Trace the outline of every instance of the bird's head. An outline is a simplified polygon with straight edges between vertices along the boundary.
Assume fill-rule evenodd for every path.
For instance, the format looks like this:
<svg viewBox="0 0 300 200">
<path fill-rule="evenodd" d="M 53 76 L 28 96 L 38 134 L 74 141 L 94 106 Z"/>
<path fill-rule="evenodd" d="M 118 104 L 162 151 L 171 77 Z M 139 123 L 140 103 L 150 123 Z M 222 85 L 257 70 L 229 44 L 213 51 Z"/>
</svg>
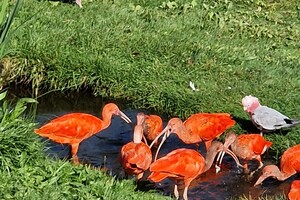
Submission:
<svg viewBox="0 0 300 200">
<path fill-rule="evenodd" d="M 103 111 L 102 113 L 104 114 L 117 115 L 121 117 L 124 121 L 128 123 L 132 123 L 132 122 L 129 117 L 120 110 L 116 104 L 112 103 L 109 103 L 104 106 Z"/>
<path fill-rule="evenodd" d="M 139 112 L 136 117 L 137 119 L 137 125 L 142 125 L 144 123 L 145 119 L 145 114 L 141 112 Z"/>
<path fill-rule="evenodd" d="M 160 143 L 158 148 L 157 149 L 156 154 L 154 160 L 155 161 L 159 152 L 159 151 L 161 147 L 165 141 L 170 135 L 172 133 L 176 133 L 176 134 L 184 129 L 184 126 L 182 120 L 179 118 L 174 118 L 170 119 L 167 125 L 162 131 L 162 132 L 158 134 L 154 140 L 152 142 L 150 146 L 150 149 L 158 139 L 160 136 L 164 135 Z"/>
<path fill-rule="evenodd" d="M 176 132 L 181 131 L 184 126 L 182 120 L 179 118 L 174 118 L 170 119 L 167 126 L 168 126 L 170 134 L 171 133 L 178 133 Z"/>
<path fill-rule="evenodd" d="M 279 169 L 276 165 L 268 165 L 264 167 L 262 171 L 262 174 L 258 179 L 254 185 L 255 186 L 259 185 L 260 184 L 266 179 L 269 177 L 274 177 L 272 178 L 280 179 L 282 175 Z"/>
<path fill-rule="evenodd" d="M 225 139 L 224 146 L 227 148 L 235 141 L 237 137 L 236 133 L 235 133 L 231 131 L 232 132 L 227 133 Z"/>
<path fill-rule="evenodd" d="M 256 108 L 260 106 L 260 102 L 259 102 L 258 98 L 257 98 L 253 96 L 249 95 L 250 96 L 246 96 L 242 99 L 242 103 L 244 110 L 245 111 L 249 113 L 253 113 Z"/>
</svg>

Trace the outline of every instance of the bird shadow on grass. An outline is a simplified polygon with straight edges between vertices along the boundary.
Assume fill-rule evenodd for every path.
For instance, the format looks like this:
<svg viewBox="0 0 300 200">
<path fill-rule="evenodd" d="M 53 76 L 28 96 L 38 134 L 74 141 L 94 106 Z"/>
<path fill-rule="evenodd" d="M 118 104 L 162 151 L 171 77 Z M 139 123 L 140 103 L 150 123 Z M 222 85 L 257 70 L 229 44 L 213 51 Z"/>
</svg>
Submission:
<svg viewBox="0 0 300 200">
<path fill-rule="evenodd" d="M 253 124 L 251 120 L 246 120 L 248 119 L 241 118 L 234 116 L 231 117 L 236 121 L 236 124 L 237 122 L 240 126 L 240 127 L 248 133 L 260 133 L 260 130 L 256 128 Z M 290 130 L 275 130 L 277 131 L 266 133 L 265 131 L 264 134 L 270 134 L 268 133 L 275 134 L 286 135 L 289 131 Z"/>
</svg>

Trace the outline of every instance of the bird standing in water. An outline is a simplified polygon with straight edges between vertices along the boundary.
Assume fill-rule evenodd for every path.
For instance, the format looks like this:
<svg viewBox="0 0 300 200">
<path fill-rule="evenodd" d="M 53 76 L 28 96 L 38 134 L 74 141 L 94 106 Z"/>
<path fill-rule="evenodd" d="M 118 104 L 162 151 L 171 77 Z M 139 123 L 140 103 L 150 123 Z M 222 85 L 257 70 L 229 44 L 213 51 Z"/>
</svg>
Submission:
<svg viewBox="0 0 300 200">
<path fill-rule="evenodd" d="M 224 146 L 227 148 L 231 147 L 231 149 L 235 155 L 243 160 L 244 164 L 244 173 L 247 174 L 249 173 L 248 166 L 248 161 L 255 159 L 259 162 L 259 166 L 257 170 L 264 166 L 261 159 L 261 155 L 265 153 L 265 152 L 272 144 L 272 142 L 268 141 L 262 136 L 259 134 L 241 134 L 237 136 L 234 132 L 228 132 L 226 136 Z M 218 156 L 217 161 L 217 163 L 220 157 L 219 165 L 221 164 L 223 155 L 222 157 Z"/>
<path fill-rule="evenodd" d="M 270 132 L 278 130 L 285 128 L 288 128 L 293 127 L 300 124 L 300 120 L 298 119 L 291 119 L 278 111 L 274 109 L 270 108 L 266 106 L 262 106 L 259 101 L 256 97 L 249 95 L 251 96 L 245 96 L 242 100 L 242 104 L 245 111 L 249 113 L 252 123 L 261 131 L 261 135 L 264 132 Z"/>
<path fill-rule="evenodd" d="M 183 148 L 177 149 L 173 151 L 151 164 L 150 169 L 151 175 L 147 178 L 154 182 L 159 182 L 166 178 L 169 178 L 175 181 L 174 194 L 177 199 L 179 198 L 178 185 L 180 180 L 184 180 L 184 186 L 183 199 L 186 200 L 188 199 L 187 194 L 188 188 L 190 184 L 196 177 L 210 169 L 214 160 L 214 159 L 218 152 L 223 151 L 231 155 L 234 159 L 238 166 L 241 166 L 236 156 L 220 142 L 214 141 L 209 148 L 206 155 L 206 159 L 198 152 L 194 150 L 190 149 Z"/>
<path fill-rule="evenodd" d="M 300 172 L 300 144 L 298 144 L 286 150 L 282 155 L 280 163 L 280 167 L 281 171 L 276 165 L 268 165 L 263 168 L 262 173 L 262 174 L 258 179 L 254 185 L 255 186 L 262 183 L 266 178 L 271 177 L 275 178 L 280 181 L 283 181 L 294 175 L 298 172 Z"/>
<path fill-rule="evenodd" d="M 143 128 L 142 124 L 144 123 L 145 119 L 145 115 L 142 113 L 138 113 L 137 116 L 137 124 L 134 129 L 133 137 L 133 141 L 126 144 L 121 148 L 120 155 L 120 161 L 122 166 L 126 173 L 132 175 L 136 175 L 138 181 L 139 180 L 143 177 L 144 170 L 145 171 L 149 168 L 152 161 L 152 153 L 149 147 L 149 146 L 142 142 L 143 134 Z"/>
<path fill-rule="evenodd" d="M 235 124 L 235 122 L 228 113 L 199 113 L 191 115 L 188 119 L 183 122 L 178 118 L 174 118 L 170 119 L 167 125 L 163 131 L 155 138 L 150 146 L 150 149 L 154 143 L 161 135 L 165 134 L 157 150 L 154 161 L 156 159 L 159 151 L 162 145 L 167 138 L 171 133 L 175 133 L 184 143 L 189 144 L 194 144 L 199 145 L 200 142 L 204 142 L 207 150 L 211 144 L 214 139 L 219 137 L 222 133 Z"/>
<path fill-rule="evenodd" d="M 74 163 L 78 164 L 79 162 L 77 154 L 80 142 L 87 138 L 88 138 L 106 128 L 111 124 L 112 115 L 117 115 L 121 117 L 126 123 L 131 123 L 131 120 L 113 103 L 107 103 L 103 108 L 102 114 L 103 120 L 100 119 L 92 115 L 84 113 L 72 113 L 64 115 L 53 120 L 39 128 L 34 130 L 34 132 L 43 137 L 48 138 L 58 143 L 65 144 L 70 144 L 71 146 L 72 159 Z"/>
</svg>

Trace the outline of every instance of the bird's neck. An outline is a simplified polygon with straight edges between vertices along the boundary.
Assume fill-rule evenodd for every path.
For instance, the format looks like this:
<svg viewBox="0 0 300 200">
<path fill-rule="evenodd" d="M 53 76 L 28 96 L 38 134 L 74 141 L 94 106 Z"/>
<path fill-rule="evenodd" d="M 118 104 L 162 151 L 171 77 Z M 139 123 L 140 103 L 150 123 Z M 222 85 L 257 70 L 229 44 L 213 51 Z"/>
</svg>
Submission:
<svg viewBox="0 0 300 200">
<path fill-rule="evenodd" d="M 213 150 L 215 151 L 211 151 L 209 150 L 206 155 L 205 163 L 205 167 L 204 172 L 205 172 L 210 169 L 216 156 L 218 152 L 219 151 Z"/>
<path fill-rule="evenodd" d="M 141 143 L 142 142 L 143 134 L 143 129 L 142 125 L 136 125 L 134 129 L 133 140 L 134 143 L 137 144 Z"/>
<path fill-rule="evenodd" d="M 104 112 L 102 114 L 102 130 L 107 128 L 111 123 L 112 114 L 111 114 Z"/>
<path fill-rule="evenodd" d="M 259 102 L 254 102 L 249 109 L 249 113 L 252 114 L 253 114 L 256 109 L 261 106 Z"/>
</svg>

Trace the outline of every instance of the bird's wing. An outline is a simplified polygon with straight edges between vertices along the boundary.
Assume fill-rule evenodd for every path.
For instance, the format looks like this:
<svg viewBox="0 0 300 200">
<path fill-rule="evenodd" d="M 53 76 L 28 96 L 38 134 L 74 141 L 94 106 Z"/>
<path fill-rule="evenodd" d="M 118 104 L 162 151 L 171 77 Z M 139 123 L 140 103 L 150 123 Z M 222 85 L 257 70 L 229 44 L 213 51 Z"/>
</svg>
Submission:
<svg viewBox="0 0 300 200">
<path fill-rule="evenodd" d="M 122 147 L 121 152 L 121 162 L 124 163 L 128 163 L 132 166 L 136 166 L 138 168 L 143 170 L 147 170 L 149 167 L 152 161 L 152 154 L 150 149 L 149 146 L 145 145 L 144 143 L 140 143 L 136 144 L 137 143 L 130 142 Z"/>
<path fill-rule="evenodd" d="M 199 134 L 199 135 L 203 141 L 212 140 L 219 136 L 227 129 L 231 127 L 235 124 L 235 122 L 228 113 L 200 113 L 192 115 L 184 122 L 184 124 L 188 131 L 190 131 L 194 134 Z"/>
<path fill-rule="evenodd" d="M 285 127 L 289 127 L 287 125 L 287 121 L 289 118 L 281 113 L 273 109 L 266 106 L 259 106 L 254 112 L 252 116 L 252 121 L 259 127 L 266 130 L 273 130 L 280 129 Z"/>
<path fill-rule="evenodd" d="M 179 149 L 175 150 L 151 164 L 150 169 L 151 172 L 157 172 L 166 173 L 170 174 L 171 177 L 176 177 L 195 176 L 200 171 L 204 170 L 205 165 L 205 161 L 202 155 L 197 152 L 197 151 L 189 149 L 187 149 L 181 148 L 183 149 Z"/>
<path fill-rule="evenodd" d="M 260 155 L 264 153 L 268 147 L 269 148 L 272 144 L 272 142 L 268 141 L 263 138 L 264 137 L 258 134 L 252 134 L 253 136 L 253 151 L 256 155 Z"/>
<path fill-rule="evenodd" d="M 47 137 L 53 140 L 63 140 L 74 139 L 79 138 L 84 139 L 96 133 L 101 130 L 102 125 L 102 121 L 96 117 L 93 116 L 88 114 L 80 113 L 71 113 L 73 114 L 68 114 L 61 117 L 59 117 L 51 121 L 40 128 L 35 130 L 36 133 L 44 137 Z"/>
<path fill-rule="evenodd" d="M 297 171 L 300 172 L 300 144 L 299 144 L 292 147 L 291 147 L 282 154 L 280 165 L 282 173 L 283 172 L 289 174 L 295 174 Z"/>
<path fill-rule="evenodd" d="M 145 122 L 145 129 L 144 134 L 148 136 L 146 137 L 150 140 L 154 140 L 158 134 L 162 131 L 163 127 L 163 123 L 161 117 L 160 117 L 156 115 L 146 115 Z"/>
</svg>

